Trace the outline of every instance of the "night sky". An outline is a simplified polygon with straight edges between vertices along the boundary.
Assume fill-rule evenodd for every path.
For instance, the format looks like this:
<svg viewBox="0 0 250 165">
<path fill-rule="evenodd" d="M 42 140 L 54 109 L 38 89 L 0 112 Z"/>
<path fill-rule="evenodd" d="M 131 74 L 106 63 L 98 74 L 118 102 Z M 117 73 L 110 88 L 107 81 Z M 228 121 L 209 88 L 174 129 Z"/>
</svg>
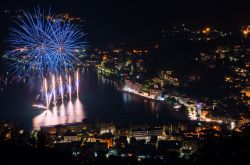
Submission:
<svg viewBox="0 0 250 165">
<path fill-rule="evenodd" d="M 250 23 L 250 13 L 249 4 L 250 2 L 238 0 L 237 3 L 224 0 L 199 0 L 201 1 L 193 0 L 178 0 L 180 1 L 172 0 L 163 0 L 159 1 L 155 0 L 150 1 L 132 0 L 117 0 L 115 1 L 105 0 L 40 0 L 42 1 L 35 0 L 9 0 L 6 2 L 1 1 L 0 5 L 2 9 L 23 9 L 31 11 L 39 5 L 42 8 L 46 10 L 51 7 L 53 13 L 69 12 L 74 15 L 79 16 L 87 20 L 90 25 L 86 31 L 92 35 L 91 40 L 110 42 L 129 40 L 132 42 L 136 40 L 142 41 L 149 40 L 154 36 L 159 35 L 161 30 L 174 24 L 180 24 L 185 23 L 191 26 L 197 27 L 212 26 L 224 30 L 231 30 Z"/>
</svg>

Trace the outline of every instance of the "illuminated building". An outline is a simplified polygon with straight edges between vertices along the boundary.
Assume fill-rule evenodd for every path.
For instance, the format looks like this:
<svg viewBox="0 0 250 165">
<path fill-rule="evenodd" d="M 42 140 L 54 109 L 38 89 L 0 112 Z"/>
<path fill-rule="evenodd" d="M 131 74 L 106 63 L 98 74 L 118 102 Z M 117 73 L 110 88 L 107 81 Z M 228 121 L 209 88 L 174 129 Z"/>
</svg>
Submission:
<svg viewBox="0 0 250 165">
<path fill-rule="evenodd" d="M 204 29 L 203 28 L 202 33 L 207 34 L 209 33 L 211 29 L 208 27 Z"/>
<path fill-rule="evenodd" d="M 241 32 L 242 30 L 242 33 L 245 38 L 249 37 L 250 31 L 250 26 L 243 26 Z"/>
</svg>

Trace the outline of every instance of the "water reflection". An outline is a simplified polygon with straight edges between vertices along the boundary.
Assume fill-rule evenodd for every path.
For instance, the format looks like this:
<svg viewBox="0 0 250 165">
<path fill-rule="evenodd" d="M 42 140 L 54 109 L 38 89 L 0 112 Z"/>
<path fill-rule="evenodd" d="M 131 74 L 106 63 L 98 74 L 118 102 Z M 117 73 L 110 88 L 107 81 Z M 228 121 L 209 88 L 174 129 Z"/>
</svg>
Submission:
<svg viewBox="0 0 250 165">
<path fill-rule="evenodd" d="M 137 96 L 137 95 L 125 92 L 122 95 L 123 100 L 123 104 L 126 106 L 133 106 L 133 104 L 141 105 L 139 106 L 144 108 L 142 109 L 150 109 L 152 113 L 154 113 L 160 110 L 161 108 L 162 110 L 162 105 L 161 103 L 154 100 L 150 100 L 146 98 L 140 97 L 142 96 Z"/>
<path fill-rule="evenodd" d="M 50 110 L 43 111 L 42 113 L 38 115 L 33 118 L 33 129 L 40 129 L 41 126 L 45 126 L 62 124 L 71 123 L 80 122 L 85 118 L 86 118 L 84 109 L 83 105 L 79 99 L 78 98 L 75 102 L 69 101 L 66 105 L 64 104 L 58 105 L 60 106 L 55 106 Z"/>
</svg>

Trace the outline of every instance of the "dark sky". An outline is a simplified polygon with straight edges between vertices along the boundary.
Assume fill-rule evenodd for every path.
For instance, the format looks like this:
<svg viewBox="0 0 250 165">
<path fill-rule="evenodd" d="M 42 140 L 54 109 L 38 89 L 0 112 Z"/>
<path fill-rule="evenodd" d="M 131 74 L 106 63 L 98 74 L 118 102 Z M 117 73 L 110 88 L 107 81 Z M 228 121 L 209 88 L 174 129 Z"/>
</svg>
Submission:
<svg viewBox="0 0 250 165">
<path fill-rule="evenodd" d="M 141 23 L 147 23 L 148 20 L 153 23 L 157 22 L 164 23 L 171 22 L 204 23 L 214 23 L 218 24 L 229 23 L 245 23 L 250 22 L 250 11 L 249 6 L 250 2 L 239 0 L 169 0 L 113 0 L 115 1 L 107 0 L 39 0 L 9 0 L 6 2 L 0 1 L 2 8 L 10 7 L 13 8 L 22 8 L 27 9 L 34 8 L 38 4 L 45 8 L 51 7 L 53 9 L 63 11 L 70 11 L 80 15 L 84 15 L 91 16 L 96 19 L 103 19 L 103 21 L 111 22 L 115 21 L 114 23 L 121 22 L 118 20 L 123 20 L 126 22 L 138 20 Z"/>
<path fill-rule="evenodd" d="M 250 2 L 239 0 L 170 0 L 113 0 L 115 1 L 107 0 L 27 0 L 9 0 L 6 2 L 1 1 L 0 5 L 2 9 L 10 8 L 11 9 L 20 9 L 31 10 L 37 7 L 39 3 L 41 8 L 47 9 L 50 7 L 55 13 L 60 12 L 69 12 L 75 15 L 81 16 L 90 22 L 96 24 L 96 26 L 91 27 L 94 33 L 104 39 L 109 35 L 110 36 L 124 38 L 134 36 L 134 38 L 145 38 L 145 36 L 152 35 L 159 32 L 164 28 L 173 24 L 178 24 L 185 23 L 196 27 L 209 25 L 225 30 L 229 30 L 239 28 L 241 25 L 250 24 Z"/>
</svg>

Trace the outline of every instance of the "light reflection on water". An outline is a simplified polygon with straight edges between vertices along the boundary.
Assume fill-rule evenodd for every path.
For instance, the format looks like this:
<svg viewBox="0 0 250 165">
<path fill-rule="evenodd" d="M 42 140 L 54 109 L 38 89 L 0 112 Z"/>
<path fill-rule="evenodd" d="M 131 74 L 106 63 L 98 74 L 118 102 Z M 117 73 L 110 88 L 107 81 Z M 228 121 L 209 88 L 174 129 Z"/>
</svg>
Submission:
<svg viewBox="0 0 250 165">
<path fill-rule="evenodd" d="M 142 105 L 144 109 L 150 109 L 152 113 L 154 113 L 158 111 L 162 108 L 161 103 L 156 101 L 147 99 L 140 96 L 137 96 L 137 95 L 125 92 L 124 92 L 122 96 L 123 100 L 123 103 L 125 106 L 130 105 L 133 103 L 138 103 L 143 102 Z"/>
<path fill-rule="evenodd" d="M 81 122 L 84 118 L 86 118 L 84 109 L 83 105 L 79 99 L 75 99 L 77 100 L 75 102 L 69 101 L 68 103 L 55 106 L 50 110 L 46 110 L 41 113 L 33 118 L 33 129 L 37 129 L 36 130 L 40 129 L 41 126 L 46 126 L 62 124 L 71 123 Z"/>
<path fill-rule="evenodd" d="M 52 102 L 50 110 L 46 111 L 36 109 L 44 107 L 37 107 L 31 106 L 34 104 L 34 100 L 37 96 L 37 91 L 27 90 L 27 86 L 18 84 L 10 86 L 0 94 L 0 102 L 1 106 L 0 115 L 0 120 L 5 120 L 17 122 L 26 129 L 31 130 L 34 128 L 38 129 L 42 126 L 48 125 L 61 124 L 73 122 L 81 122 L 82 120 L 87 118 L 92 121 L 97 120 L 111 121 L 116 123 L 127 124 L 138 124 L 152 122 L 159 122 L 163 123 L 168 122 L 177 122 L 179 119 L 177 112 L 173 111 L 163 104 L 138 96 L 125 92 L 116 89 L 117 84 L 107 79 L 103 78 L 103 76 L 98 74 L 95 70 L 83 70 L 80 79 L 79 94 L 79 100 L 75 101 L 75 93 L 72 98 L 72 102 L 68 103 L 65 99 L 65 104 L 58 104 L 53 109 Z"/>
<path fill-rule="evenodd" d="M 164 105 L 159 102 L 146 99 L 142 97 L 129 93 L 120 91 L 116 89 L 117 84 L 109 80 L 98 74 L 93 70 L 85 70 L 81 75 L 79 90 L 80 91 L 79 100 L 75 99 L 76 94 L 72 98 L 72 102 L 68 102 L 65 100 L 64 104 L 58 104 L 54 108 L 51 102 L 51 107 L 49 111 L 38 110 L 37 107 L 32 106 L 34 103 L 34 99 L 37 95 L 37 92 L 31 91 L 27 91 L 27 88 L 18 86 L 14 86 L 7 91 L 0 94 L 0 101 L 2 109 L 0 111 L 0 119 L 18 122 L 27 129 L 31 130 L 33 129 L 39 129 L 41 126 L 80 122 L 84 119 L 88 118 L 90 120 L 98 120 L 111 121 L 124 124 L 138 124 L 149 122 L 170 122 L 179 120 L 176 116 L 175 112 L 171 111 Z M 13 100 L 15 100 L 15 104 L 13 104 Z"/>
</svg>

